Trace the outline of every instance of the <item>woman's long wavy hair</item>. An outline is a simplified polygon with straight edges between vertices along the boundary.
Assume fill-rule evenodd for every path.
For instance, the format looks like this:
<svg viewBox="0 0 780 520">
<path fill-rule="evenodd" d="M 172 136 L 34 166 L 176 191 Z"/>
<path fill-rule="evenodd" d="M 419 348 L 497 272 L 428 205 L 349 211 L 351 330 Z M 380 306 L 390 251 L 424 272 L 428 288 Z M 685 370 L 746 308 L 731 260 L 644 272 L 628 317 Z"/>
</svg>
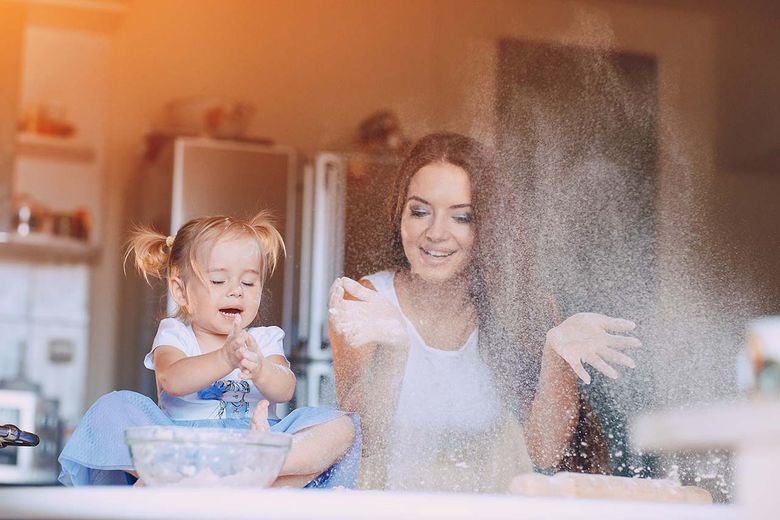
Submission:
<svg viewBox="0 0 780 520">
<path fill-rule="evenodd" d="M 434 133 L 419 140 L 401 165 L 395 185 L 391 211 L 393 268 L 404 270 L 410 267 L 401 242 L 401 222 L 411 178 L 423 167 L 432 163 L 448 163 L 462 168 L 470 177 L 475 233 L 475 240 L 468 272 L 469 288 L 477 313 L 479 328 L 479 349 L 484 360 L 490 368 L 502 398 L 509 408 L 521 415 L 531 400 L 535 392 L 546 331 L 553 326 L 556 318 L 551 298 L 543 289 L 536 265 L 534 242 L 527 219 L 534 213 L 524 208 L 520 188 L 505 167 L 501 167 L 493 151 L 472 138 L 454 133 Z"/>
</svg>

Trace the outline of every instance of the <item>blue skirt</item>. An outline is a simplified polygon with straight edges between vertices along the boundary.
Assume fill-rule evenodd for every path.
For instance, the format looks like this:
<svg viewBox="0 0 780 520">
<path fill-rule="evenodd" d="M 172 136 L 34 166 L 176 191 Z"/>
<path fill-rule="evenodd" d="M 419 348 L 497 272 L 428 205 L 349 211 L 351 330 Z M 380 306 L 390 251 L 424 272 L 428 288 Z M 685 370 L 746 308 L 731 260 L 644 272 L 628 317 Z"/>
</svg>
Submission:
<svg viewBox="0 0 780 520">
<path fill-rule="evenodd" d="M 149 398 L 139 393 L 128 391 L 115 391 L 101 397 L 88 409 L 58 458 L 62 469 L 58 480 L 66 486 L 91 485 L 132 485 L 137 479 L 129 474 L 133 469 L 130 452 L 124 438 L 125 430 L 130 427 L 141 426 L 172 426 L 249 429 L 250 419 L 224 419 L 189 421 L 174 421 Z M 305 486 L 329 488 L 339 486 L 354 488 L 357 483 L 360 461 L 360 430 L 357 416 L 326 407 L 305 407 L 296 409 L 281 420 L 273 419 L 269 420 L 271 431 L 293 434 L 306 428 L 333 420 L 343 415 L 350 415 L 355 426 L 356 436 L 352 447 L 339 461 Z"/>
</svg>

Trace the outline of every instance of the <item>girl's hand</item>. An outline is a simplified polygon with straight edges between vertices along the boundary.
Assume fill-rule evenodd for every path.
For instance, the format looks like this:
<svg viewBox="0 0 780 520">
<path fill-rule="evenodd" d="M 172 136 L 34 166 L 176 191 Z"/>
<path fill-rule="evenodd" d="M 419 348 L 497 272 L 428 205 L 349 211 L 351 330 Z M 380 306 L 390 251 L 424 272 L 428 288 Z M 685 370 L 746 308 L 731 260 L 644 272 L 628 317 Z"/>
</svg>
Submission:
<svg viewBox="0 0 780 520">
<path fill-rule="evenodd" d="M 250 430 L 263 431 L 269 431 L 270 429 L 268 421 L 268 415 L 269 401 L 265 400 L 260 400 L 257 404 L 252 417 L 250 425 Z"/>
<path fill-rule="evenodd" d="M 246 350 L 248 334 L 241 327 L 240 317 L 236 316 L 231 332 L 228 336 L 221 350 L 224 358 L 227 363 L 232 369 L 239 368 L 244 357 L 244 350 Z"/>
<path fill-rule="evenodd" d="M 406 347 L 410 342 L 405 324 L 400 313 L 396 307 L 376 291 L 372 290 L 349 278 L 344 277 L 336 280 L 331 287 L 329 297 L 329 321 L 334 330 L 345 338 L 346 343 L 354 347 L 361 347 L 374 344 L 380 344 L 395 347 Z M 346 294 L 352 295 L 356 299 L 352 300 L 344 299 Z"/>
<path fill-rule="evenodd" d="M 239 376 L 243 379 L 248 379 L 253 380 L 259 375 L 263 368 L 264 361 L 264 357 L 260 352 L 259 348 L 253 336 L 245 331 L 244 332 L 246 339 L 246 347 L 242 352 L 243 357 L 240 363 L 241 372 Z"/>
<path fill-rule="evenodd" d="M 586 363 L 605 375 L 613 379 L 618 378 L 618 373 L 609 363 L 617 364 L 631 368 L 636 366 L 634 361 L 628 356 L 618 350 L 642 346 L 641 342 L 635 337 L 611 334 L 607 331 L 626 332 L 633 331 L 636 325 L 631 321 L 594 313 L 579 313 L 570 317 L 547 333 L 546 345 L 553 349 L 559 356 L 569 364 L 574 371 L 587 385 L 592 379 L 581 363 Z"/>
</svg>

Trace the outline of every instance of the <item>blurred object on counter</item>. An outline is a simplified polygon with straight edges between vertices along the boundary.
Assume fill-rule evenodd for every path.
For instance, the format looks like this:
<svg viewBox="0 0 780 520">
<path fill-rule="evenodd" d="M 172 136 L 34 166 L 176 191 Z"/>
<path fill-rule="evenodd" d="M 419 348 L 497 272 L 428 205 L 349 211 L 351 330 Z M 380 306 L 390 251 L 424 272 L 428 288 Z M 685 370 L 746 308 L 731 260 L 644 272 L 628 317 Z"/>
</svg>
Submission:
<svg viewBox="0 0 780 520">
<path fill-rule="evenodd" d="M 53 211 L 38 202 L 28 194 L 19 194 L 13 198 L 13 206 L 12 225 L 14 230 L 18 235 L 25 236 L 32 234 L 46 234 L 59 237 L 70 238 L 85 241 L 89 239 L 92 225 L 92 220 L 90 210 L 83 207 L 77 208 L 72 211 Z"/>
<path fill-rule="evenodd" d="M 161 151 L 180 137 L 187 137 L 187 134 L 182 134 L 156 131 L 146 134 L 142 155 L 144 160 L 151 163 L 157 159 Z M 243 137 L 245 138 L 231 139 L 234 142 L 267 146 L 274 144 L 271 139 L 259 137 Z"/>
<path fill-rule="evenodd" d="M 68 120 L 66 110 L 63 104 L 53 101 L 41 103 L 24 111 L 23 115 L 18 124 L 18 130 L 21 132 L 65 138 L 73 136 L 76 132 L 76 128 L 74 124 Z"/>
<path fill-rule="evenodd" d="M 226 139 L 238 139 L 246 137 L 249 126 L 256 110 L 253 105 L 240 101 L 217 97 L 194 97 L 171 101 L 165 105 L 156 126 L 159 132 L 187 136 L 202 136 Z"/>
<path fill-rule="evenodd" d="M 552 476 L 530 473 L 517 476 L 511 481 L 509 490 L 511 494 L 533 497 L 562 497 L 596 499 L 631 500 L 712 504 L 712 497 L 706 490 L 695 486 L 683 486 L 671 480 L 638 478 L 560 472 Z"/>
<path fill-rule="evenodd" d="M 741 389 L 753 398 L 764 399 L 762 398 L 780 399 L 780 316 L 765 316 L 750 321 L 747 325 L 745 349 L 741 353 L 738 362 L 738 383 Z"/>
<path fill-rule="evenodd" d="M 54 399 L 47 399 L 41 392 L 40 386 L 26 379 L 26 343 L 19 344 L 17 373 L 11 378 L 0 380 L 0 424 L 12 424 L 27 432 L 34 432 L 39 442 L 35 448 L 7 446 L 0 451 L 0 484 L 51 484 L 56 482 L 59 471 L 58 458 L 61 439 L 61 422 L 59 418 L 59 402 Z"/>
<path fill-rule="evenodd" d="M 358 141 L 363 151 L 368 152 L 384 152 L 401 150 L 409 145 L 409 140 L 404 137 L 399 118 L 395 113 L 389 110 L 381 110 L 370 115 L 359 124 L 358 131 Z"/>
<path fill-rule="evenodd" d="M 350 179 L 361 179 L 366 178 L 371 168 L 371 160 L 367 157 L 373 154 L 394 155 L 400 155 L 404 154 L 412 142 L 404 137 L 398 116 L 390 110 L 381 110 L 370 115 L 359 124 L 357 136 L 358 151 L 368 156 L 355 156 L 349 161 L 347 174 Z"/>
</svg>

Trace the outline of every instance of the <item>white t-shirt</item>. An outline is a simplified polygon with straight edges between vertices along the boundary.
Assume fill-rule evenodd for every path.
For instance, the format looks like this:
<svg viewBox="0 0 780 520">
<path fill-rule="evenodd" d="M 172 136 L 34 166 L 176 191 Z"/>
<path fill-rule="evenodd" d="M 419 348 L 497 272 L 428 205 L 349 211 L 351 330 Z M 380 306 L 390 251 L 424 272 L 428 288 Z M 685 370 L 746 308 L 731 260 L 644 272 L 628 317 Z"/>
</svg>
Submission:
<svg viewBox="0 0 780 520">
<path fill-rule="evenodd" d="M 442 350 L 428 346 L 412 323 L 402 312 L 394 287 L 394 272 L 383 271 L 366 277 L 381 295 L 398 308 L 403 318 L 411 341 L 395 416 L 385 484 L 390 489 L 480 491 L 493 490 L 492 476 L 503 463 L 502 457 L 510 458 L 498 441 L 507 418 L 490 370 L 481 357 L 478 347 L 478 330 L 474 330 L 463 345 L 457 350 Z"/>
<path fill-rule="evenodd" d="M 216 381 L 209 394 L 212 398 L 206 398 L 203 391 L 181 396 L 173 396 L 160 389 L 158 406 L 174 420 L 199 420 L 251 416 L 257 402 L 265 398 L 251 381 L 241 380 L 239 376 L 240 370 L 236 369 L 219 381 Z M 180 350 L 189 357 L 203 354 L 198 343 L 192 327 L 174 318 L 166 318 L 161 321 L 151 349 L 144 359 L 145 368 L 154 370 L 153 351 L 160 346 L 170 346 Z M 251 328 L 246 330 L 254 338 L 263 356 L 279 355 L 284 356 L 283 344 L 284 332 L 277 326 Z M 268 418 L 276 418 L 276 403 L 269 401 Z"/>
</svg>

